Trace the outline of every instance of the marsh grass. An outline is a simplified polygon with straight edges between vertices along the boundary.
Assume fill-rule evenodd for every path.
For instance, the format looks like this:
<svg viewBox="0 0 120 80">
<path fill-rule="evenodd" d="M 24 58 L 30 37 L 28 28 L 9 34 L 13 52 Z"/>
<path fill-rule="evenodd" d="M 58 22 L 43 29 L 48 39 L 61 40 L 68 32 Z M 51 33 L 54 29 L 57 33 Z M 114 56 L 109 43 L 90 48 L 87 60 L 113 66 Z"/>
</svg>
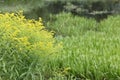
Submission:
<svg viewBox="0 0 120 80">
<path fill-rule="evenodd" d="M 63 13 L 59 15 L 56 16 L 58 17 L 55 22 L 48 24 L 52 24 L 50 28 L 57 31 L 58 33 L 56 39 L 63 42 L 63 49 L 61 52 L 61 57 L 59 57 L 59 61 L 55 60 L 57 61 L 52 64 L 57 63 L 58 66 L 63 69 L 67 67 L 71 68 L 69 69 L 71 70 L 66 73 L 62 75 L 67 76 L 72 76 L 75 77 L 69 80 L 71 80 L 75 78 L 78 78 L 74 80 L 120 80 L 120 64 L 119 66 L 120 61 L 119 56 L 120 58 L 120 49 L 119 51 L 120 45 L 120 16 L 111 16 L 107 19 L 102 21 L 99 23 L 95 23 L 95 21 L 91 21 L 91 19 L 87 20 L 83 18 L 75 17 L 74 17 L 69 14 L 63 14 Z M 75 26 L 73 30 L 71 27 L 75 25 L 72 23 L 75 23 L 79 26 Z M 62 27 L 60 26 L 63 24 L 64 24 Z M 89 29 L 88 29 L 88 25 L 89 27 L 91 28 Z M 70 30 L 72 32 L 69 32 L 69 28 Z M 81 35 L 81 31 L 83 32 Z M 90 27 L 90 26 L 92 25 L 92 27 Z M 80 26 L 82 25 L 83 27 Z"/>
<path fill-rule="evenodd" d="M 21 16 L 18 16 L 11 19 L 10 16 L 13 16 L 13 13 L 8 15 L 8 13 L 5 15 L 1 14 L 3 18 L 0 18 L 1 22 L 0 35 L 3 38 L 0 38 L 0 79 L 3 80 L 120 80 L 120 52 L 120 20 L 120 16 L 111 16 L 107 19 L 99 23 L 96 23 L 96 21 L 92 19 L 88 19 L 81 17 L 75 17 L 68 13 L 62 13 L 55 16 L 56 20 L 56 21 L 52 22 L 52 21 L 48 22 L 47 27 L 48 28 L 56 31 L 56 35 L 57 36 L 53 37 L 53 33 L 47 31 L 47 30 L 43 29 L 44 26 L 42 26 L 41 21 L 39 22 L 28 20 L 27 20 Z M 61 48 L 60 44 L 54 44 L 54 40 L 56 43 L 61 42 L 62 42 L 62 51 L 58 49 Z M 29 49 L 31 44 L 36 48 Z M 36 43 L 40 41 L 41 41 L 47 44 L 43 45 L 42 44 L 44 43 Z M 16 39 L 21 41 L 18 43 Z M 17 43 L 18 47 L 14 47 Z M 6 21 L 7 21 L 6 24 L 2 23 Z M 31 43 L 29 46 L 27 42 Z M 41 56 L 39 55 L 43 53 L 45 53 Z M 11 28 L 8 27 L 12 24 Z M 27 40 L 25 36 L 29 37 L 28 38 Z M 40 29 L 40 32 L 36 31 Z M 22 32 L 17 31 L 18 29 Z M 52 42 L 52 44 L 47 42 Z M 38 48 L 40 46 L 43 48 Z M 52 54 L 50 53 L 55 53 L 56 54 Z M 19 25 L 17 24 L 21 24 L 21 26 Z M 27 28 L 24 26 L 28 26 Z M 59 47 L 55 47 L 55 45 L 57 46 Z M 9 22 L 9 25 L 5 25 L 8 24 Z M 43 55 L 46 54 L 48 55 Z"/>
</svg>

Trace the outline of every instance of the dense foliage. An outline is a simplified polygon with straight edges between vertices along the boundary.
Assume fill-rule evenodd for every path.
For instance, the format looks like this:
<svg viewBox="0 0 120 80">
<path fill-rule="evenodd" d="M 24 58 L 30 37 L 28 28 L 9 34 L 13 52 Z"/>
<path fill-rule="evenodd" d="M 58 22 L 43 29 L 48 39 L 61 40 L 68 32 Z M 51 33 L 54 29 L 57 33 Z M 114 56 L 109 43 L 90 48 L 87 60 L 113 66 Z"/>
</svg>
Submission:
<svg viewBox="0 0 120 80">
<path fill-rule="evenodd" d="M 120 0 L 2 0 L 0 6 L 0 11 L 5 14 L 0 14 L 0 80 L 120 80 L 120 40 L 120 15 L 107 16 L 106 17 L 106 11 L 112 11 L 119 14 L 120 10 L 119 5 L 120 7 Z M 89 17 L 85 18 L 86 14 L 92 14 L 96 19 L 103 18 L 107 18 L 98 22 L 94 19 Z M 43 17 L 46 27 L 43 26 L 42 21 L 39 17 L 39 15 Z M 25 12 L 23 13 L 18 13 L 17 11 L 21 9 Z M 101 11 L 105 12 L 105 14 L 101 15 Z M 5 13 L 9 11 L 11 13 Z M 96 18 L 96 14 L 99 16 Z M 62 47 L 60 43 L 60 42 L 62 42 Z M 32 19 L 37 19 L 38 21 Z"/>
<path fill-rule="evenodd" d="M 53 32 L 49 32 L 46 30 L 45 29 L 41 21 L 41 19 L 39 19 L 39 21 L 25 19 L 22 13 L 15 14 L 13 13 L 10 14 L 8 13 L 4 14 L 0 14 L 0 78 L 3 80 L 8 80 L 6 79 L 13 80 L 24 79 L 26 80 L 34 78 L 35 80 L 40 77 L 40 71 L 39 67 L 42 66 L 43 62 L 40 61 L 47 57 L 48 56 L 52 55 L 58 51 L 60 47 L 60 45 L 55 43 L 57 42 L 55 40 L 53 37 Z"/>
<path fill-rule="evenodd" d="M 100 22 L 101 23 L 96 23 L 94 20 L 81 18 L 82 17 L 74 17 L 69 14 L 60 14 L 55 16 L 58 17 L 54 22 L 51 22 L 51 27 L 49 23 L 49 25 L 51 29 L 56 30 L 56 33 L 62 33 L 58 35 L 57 34 L 56 38 L 61 41 L 62 41 L 64 45 L 63 49 L 61 53 L 62 53 L 61 57 L 58 58 L 59 61 L 54 62 L 53 64 L 56 64 L 56 66 L 63 66 L 59 69 L 62 69 L 62 71 L 56 70 L 57 71 L 59 75 L 56 76 L 69 77 L 73 79 L 74 76 L 74 78 L 78 79 L 87 80 L 85 79 L 92 80 L 102 80 L 106 79 L 111 80 L 119 80 L 120 74 L 120 64 L 119 66 L 120 58 L 119 60 L 120 53 L 119 55 L 120 49 L 119 51 L 120 45 L 120 32 L 119 34 L 120 28 L 120 16 L 111 16 L 107 19 Z M 81 34 L 81 31 L 85 32 Z M 70 30 L 72 32 L 69 32 L 69 28 Z M 67 68 L 68 70 L 65 69 Z M 62 79 L 65 80 L 67 79 Z M 88 24 L 89 22 L 89 26 Z M 62 24 L 62 28 L 61 26 Z M 89 28 L 90 26 L 90 30 Z"/>
<path fill-rule="evenodd" d="M 35 0 L 37 1 L 32 0 L 28 1 L 30 0 L 1 0 L 0 5 L 0 11 L 5 12 L 15 12 L 20 10 L 24 10 L 24 13 L 27 18 L 31 18 L 38 19 L 38 17 L 41 17 L 45 19 L 43 20 L 48 20 L 49 15 L 52 14 L 56 14 L 63 11 L 70 12 L 73 14 L 81 16 L 94 17 L 94 18 L 99 17 L 100 19 L 102 15 L 104 19 L 107 15 L 113 14 L 119 14 L 120 12 L 120 1 L 118 0 Z M 96 12 L 100 12 L 100 15 L 95 14 L 95 11 Z M 91 15 L 91 13 L 92 13 L 96 15 Z M 106 15 L 104 15 L 104 11 L 105 13 Z"/>
<path fill-rule="evenodd" d="M 95 20 L 93 19 L 89 19 L 82 17 L 77 16 L 73 16 L 71 13 L 67 13 L 63 12 L 64 13 L 59 13 L 61 14 L 51 16 L 51 18 L 49 22 L 47 24 L 47 28 L 50 29 L 51 29 L 57 32 L 55 33 L 59 35 L 60 34 L 64 36 L 80 36 L 80 35 L 85 33 L 90 30 L 93 31 L 95 31 L 96 27 L 97 29 L 97 24 Z"/>
</svg>

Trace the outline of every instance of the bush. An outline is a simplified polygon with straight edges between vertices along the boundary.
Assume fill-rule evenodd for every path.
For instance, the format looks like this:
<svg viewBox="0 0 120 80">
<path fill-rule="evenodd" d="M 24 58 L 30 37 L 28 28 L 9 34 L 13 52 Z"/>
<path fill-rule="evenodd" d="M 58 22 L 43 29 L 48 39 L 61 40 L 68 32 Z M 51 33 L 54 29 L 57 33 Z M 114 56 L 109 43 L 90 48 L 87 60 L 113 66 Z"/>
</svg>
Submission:
<svg viewBox="0 0 120 80">
<path fill-rule="evenodd" d="M 0 14 L 0 78 L 3 80 L 8 80 L 6 79 L 12 80 L 25 79 L 25 80 L 29 79 L 33 79 L 35 80 L 40 77 L 40 71 L 39 69 L 43 61 L 41 63 L 39 62 L 47 56 L 50 56 L 50 54 L 56 53 L 60 47 L 60 45 L 56 43 L 56 42 L 52 35 L 54 34 L 52 32 L 48 32 L 45 28 L 41 22 L 41 19 L 38 20 L 40 21 L 30 20 L 25 19 L 22 13 L 15 14 L 13 13 L 6 13 L 4 14 Z"/>
</svg>

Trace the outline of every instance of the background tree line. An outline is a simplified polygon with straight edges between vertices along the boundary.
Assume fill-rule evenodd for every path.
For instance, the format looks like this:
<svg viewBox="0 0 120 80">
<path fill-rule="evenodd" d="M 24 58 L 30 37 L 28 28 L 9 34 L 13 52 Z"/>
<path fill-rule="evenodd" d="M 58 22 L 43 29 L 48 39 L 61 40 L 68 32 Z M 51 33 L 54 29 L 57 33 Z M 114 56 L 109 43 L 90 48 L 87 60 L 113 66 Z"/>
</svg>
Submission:
<svg viewBox="0 0 120 80">
<path fill-rule="evenodd" d="M 98 20 L 99 19 L 105 18 L 108 16 L 106 15 L 116 14 L 120 14 L 120 1 L 118 0 L 1 0 L 0 5 L 1 6 L 0 11 L 4 13 L 4 12 L 8 11 L 6 12 L 15 12 L 19 10 L 23 10 L 25 15 L 27 18 L 31 18 L 38 19 L 38 17 L 42 17 L 44 20 L 48 20 L 50 15 L 51 14 L 55 14 L 65 11 L 65 12 L 69 12 L 75 15 L 90 17 L 93 17 Z"/>
</svg>

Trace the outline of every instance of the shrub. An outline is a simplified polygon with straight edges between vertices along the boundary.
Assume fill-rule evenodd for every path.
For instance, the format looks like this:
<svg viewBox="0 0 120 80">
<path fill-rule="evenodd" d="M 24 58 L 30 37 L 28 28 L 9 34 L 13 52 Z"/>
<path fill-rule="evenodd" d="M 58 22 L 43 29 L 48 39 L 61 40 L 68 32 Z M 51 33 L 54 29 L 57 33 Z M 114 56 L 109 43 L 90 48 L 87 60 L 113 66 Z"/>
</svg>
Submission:
<svg viewBox="0 0 120 80">
<path fill-rule="evenodd" d="M 31 20 L 29 20 L 25 19 L 21 12 L 16 14 L 13 13 L 9 14 L 11 13 L 0 14 L 0 78 L 3 80 L 7 80 L 7 79 L 11 80 L 26 79 L 24 80 L 31 79 L 35 79 L 35 80 L 40 77 L 39 65 L 43 63 L 44 62 L 40 63 L 38 62 L 43 59 L 47 56 L 49 56 L 49 55 L 57 52 L 58 48 L 60 48 L 60 45 L 56 43 L 56 42 L 52 35 L 53 35 L 53 32 L 48 32 L 43 25 L 40 18 L 39 21 Z"/>
</svg>

